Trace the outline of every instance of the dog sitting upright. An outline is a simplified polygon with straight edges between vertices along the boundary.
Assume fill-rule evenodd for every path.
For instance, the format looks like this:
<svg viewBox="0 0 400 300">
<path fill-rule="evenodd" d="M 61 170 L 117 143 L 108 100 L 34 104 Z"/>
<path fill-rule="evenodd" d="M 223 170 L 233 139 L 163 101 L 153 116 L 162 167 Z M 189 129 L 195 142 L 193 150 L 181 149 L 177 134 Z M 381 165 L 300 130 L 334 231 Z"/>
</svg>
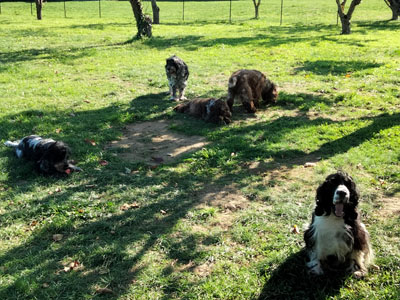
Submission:
<svg viewBox="0 0 400 300">
<path fill-rule="evenodd" d="M 333 271 L 344 269 L 351 273 L 358 278 L 365 276 L 367 273 L 367 269 L 373 258 L 373 254 L 367 229 L 361 221 L 360 214 L 357 209 L 359 201 L 360 195 L 353 178 L 345 172 L 340 171 L 326 177 L 325 181 L 319 186 L 316 192 L 316 206 L 313 213 L 311 224 L 304 234 L 304 238 L 309 259 L 307 265 L 311 274 L 318 275 L 322 275 L 326 270 Z"/>
<path fill-rule="evenodd" d="M 239 70 L 233 73 L 229 79 L 228 88 L 228 98 L 227 102 L 231 110 L 234 102 L 235 98 L 239 98 L 248 113 L 255 113 L 258 106 L 259 108 L 259 99 L 262 98 L 265 103 L 275 103 L 278 97 L 277 86 L 272 82 L 262 73 L 256 70 L 250 70 L 242 69 L 244 70 Z"/>
<path fill-rule="evenodd" d="M 229 124 L 231 121 L 231 117 L 232 115 L 229 108 L 227 104 L 224 100 L 220 99 L 210 98 L 198 98 L 182 104 L 177 105 L 174 109 L 176 112 L 185 113 L 202 119 L 208 122 L 219 124 Z"/>
<path fill-rule="evenodd" d="M 169 93 L 171 97 L 170 100 L 176 101 L 180 100 L 184 100 L 186 99 L 184 95 L 187 84 L 188 77 L 189 75 L 189 71 L 187 66 L 184 61 L 175 55 L 174 55 L 166 60 L 166 64 L 165 68 L 169 86 Z M 179 96 L 177 96 L 177 91 L 179 91 Z"/>
<path fill-rule="evenodd" d="M 49 139 L 43 139 L 42 137 L 35 135 L 24 137 L 24 138 L 17 142 L 13 142 L 9 141 L 5 142 L 6 146 L 14 148 L 18 158 L 24 158 L 33 161 L 38 171 L 44 174 L 69 174 L 74 171 L 80 172 L 82 170 L 78 167 L 74 166 L 68 159 L 71 150 L 62 142 Z"/>
</svg>

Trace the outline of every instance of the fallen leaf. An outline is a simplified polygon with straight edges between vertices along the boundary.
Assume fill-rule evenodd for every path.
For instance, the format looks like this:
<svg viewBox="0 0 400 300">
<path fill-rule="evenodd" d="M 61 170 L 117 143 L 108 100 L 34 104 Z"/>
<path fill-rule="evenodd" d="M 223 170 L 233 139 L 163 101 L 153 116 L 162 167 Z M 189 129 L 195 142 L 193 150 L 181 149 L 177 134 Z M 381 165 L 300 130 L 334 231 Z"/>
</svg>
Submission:
<svg viewBox="0 0 400 300">
<path fill-rule="evenodd" d="M 53 241 L 57 242 L 62 240 L 63 239 L 63 235 L 61 234 L 54 234 L 52 238 L 53 238 Z"/>
<path fill-rule="evenodd" d="M 87 103 L 91 103 L 90 102 L 89 100 L 83 100 L 83 102 Z"/>
<path fill-rule="evenodd" d="M 160 213 L 164 215 L 168 213 L 164 210 L 160 210 Z"/>
<path fill-rule="evenodd" d="M 97 290 L 96 288 L 96 293 L 101 294 L 111 294 L 114 292 L 110 289 L 106 288 L 98 288 Z"/>
<path fill-rule="evenodd" d="M 132 208 L 138 208 L 141 206 L 136 202 L 134 202 L 130 204 L 126 203 L 125 203 L 119 208 L 124 211 L 125 211 Z"/>
<path fill-rule="evenodd" d="M 58 128 L 54 131 L 58 134 L 62 131 L 60 130 L 62 129 Z"/>
<path fill-rule="evenodd" d="M 44 288 L 48 288 L 49 286 L 49 284 L 47 283 L 43 283 L 42 286 Z"/>
<path fill-rule="evenodd" d="M 345 76 L 346 78 L 350 78 L 351 76 L 350 72 L 349 74 L 348 72 Z"/>
<path fill-rule="evenodd" d="M 315 167 L 316 165 L 316 163 L 310 162 L 306 162 L 304 165 L 305 168 L 311 167 Z"/>
<path fill-rule="evenodd" d="M 57 187 L 55 190 L 55 192 L 61 192 L 62 191 L 60 187 Z"/>
<path fill-rule="evenodd" d="M 105 160 L 100 160 L 99 163 L 100 165 L 105 166 L 109 164 L 109 162 Z"/>
<path fill-rule="evenodd" d="M 291 232 L 295 234 L 300 234 L 300 232 L 297 226 L 298 225 L 293 225 Z"/>
<path fill-rule="evenodd" d="M 85 142 L 92 145 L 93 146 L 97 145 L 96 144 L 94 140 L 92 139 L 87 139 L 86 137 Z"/>
<path fill-rule="evenodd" d="M 71 271 L 72 270 L 77 271 L 83 269 L 83 265 L 77 261 L 76 260 L 70 263 L 65 267 L 64 266 L 64 271 L 67 272 Z"/>
<path fill-rule="evenodd" d="M 152 157 L 154 156 L 150 157 L 153 158 L 151 159 L 157 163 L 161 163 L 165 160 L 161 157 Z"/>
</svg>

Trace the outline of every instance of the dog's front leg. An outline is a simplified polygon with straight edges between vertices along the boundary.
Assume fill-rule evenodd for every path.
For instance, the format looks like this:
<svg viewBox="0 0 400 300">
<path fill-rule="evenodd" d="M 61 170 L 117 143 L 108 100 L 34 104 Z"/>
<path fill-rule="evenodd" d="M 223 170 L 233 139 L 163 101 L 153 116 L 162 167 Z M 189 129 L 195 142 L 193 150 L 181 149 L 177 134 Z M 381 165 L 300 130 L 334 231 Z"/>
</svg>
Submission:
<svg viewBox="0 0 400 300">
<path fill-rule="evenodd" d="M 187 98 L 186 99 L 185 94 L 186 86 L 187 86 L 185 82 L 181 88 L 180 86 L 179 93 L 179 100 L 186 100 Z"/>
</svg>

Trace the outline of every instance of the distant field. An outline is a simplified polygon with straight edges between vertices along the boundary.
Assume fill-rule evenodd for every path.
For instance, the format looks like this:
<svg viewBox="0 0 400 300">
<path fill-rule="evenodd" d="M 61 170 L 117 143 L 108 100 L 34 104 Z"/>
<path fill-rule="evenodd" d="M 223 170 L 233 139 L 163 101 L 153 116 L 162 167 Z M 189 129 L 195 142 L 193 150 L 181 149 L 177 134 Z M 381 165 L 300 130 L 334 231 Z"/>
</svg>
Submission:
<svg viewBox="0 0 400 300">
<path fill-rule="evenodd" d="M 351 36 L 341 36 L 336 21 L 335 1 L 305 1 L 284 1 L 283 26 L 279 25 L 281 1 L 262 1 L 259 20 L 253 20 L 253 4 L 249 1 L 232 1 L 232 25 L 228 22 L 229 2 L 185 2 L 185 22 L 182 21 L 182 2 L 159 2 L 162 24 L 153 26 L 153 39 L 132 40 L 136 27 L 129 2 L 101 1 L 102 17 L 98 17 L 98 2 L 66 2 L 67 15 L 64 19 L 63 2 L 45 3 L 42 22 L 31 15 L 29 3 L 1 2 L 0 27 L 0 299 L 299 299 L 400 299 L 400 293 L 400 146 L 400 22 L 386 22 L 392 15 L 382 0 L 363 1 L 355 11 Z M 370 232 L 378 269 L 372 268 L 366 279 L 310 277 L 305 267 L 302 235 L 311 218 L 316 188 L 326 176 L 341 168 L 353 176 L 361 191 L 361 216 Z M 187 97 L 225 97 L 229 75 L 239 68 L 254 68 L 262 71 L 280 87 L 277 105 L 260 108 L 255 115 L 247 115 L 239 104 L 234 105 L 232 125 L 219 127 L 173 112 L 174 103 L 168 101 L 164 59 L 174 54 L 182 57 L 190 68 Z M 72 149 L 72 157 L 84 171 L 65 178 L 42 177 L 32 171 L 32 164 L 17 160 L 4 143 L 33 133 L 65 141 Z M 173 156 L 157 157 L 163 141 L 178 148 L 183 140 L 202 144 L 169 163 L 159 164 Z M 110 146 L 135 141 L 129 150 Z M 144 2 L 144 10 L 151 15 L 151 2 Z M 307 162 L 315 162 L 315 167 L 305 168 Z M 292 233 L 295 224 L 301 234 Z"/>
</svg>

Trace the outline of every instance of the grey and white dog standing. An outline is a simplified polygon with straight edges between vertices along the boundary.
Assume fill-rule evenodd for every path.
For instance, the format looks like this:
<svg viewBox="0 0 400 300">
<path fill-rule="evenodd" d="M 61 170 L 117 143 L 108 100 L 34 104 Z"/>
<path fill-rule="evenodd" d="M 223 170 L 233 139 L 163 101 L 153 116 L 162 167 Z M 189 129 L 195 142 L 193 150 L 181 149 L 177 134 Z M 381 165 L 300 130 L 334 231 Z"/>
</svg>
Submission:
<svg viewBox="0 0 400 300">
<path fill-rule="evenodd" d="M 184 61 L 175 55 L 173 55 L 166 60 L 165 68 L 168 81 L 169 88 L 170 100 L 177 101 L 182 100 L 186 100 L 185 95 L 185 90 L 187 85 L 187 81 L 189 76 L 189 72 L 188 67 Z M 179 95 L 176 94 L 179 92 Z"/>
</svg>

